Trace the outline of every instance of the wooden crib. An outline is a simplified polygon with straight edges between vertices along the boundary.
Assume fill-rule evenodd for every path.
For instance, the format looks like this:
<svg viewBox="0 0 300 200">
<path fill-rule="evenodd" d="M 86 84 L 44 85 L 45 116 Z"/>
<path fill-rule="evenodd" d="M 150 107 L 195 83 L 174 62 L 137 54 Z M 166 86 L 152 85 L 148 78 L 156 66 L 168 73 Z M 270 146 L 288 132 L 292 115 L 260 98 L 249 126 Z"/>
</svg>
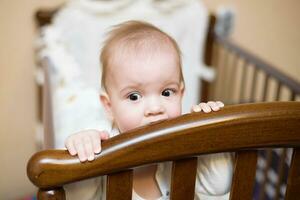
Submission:
<svg viewBox="0 0 300 200">
<path fill-rule="evenodd" d="M 227 106 L 216 115 L 191 114 L 172 120 L 142 128 L 117 137 L 103 143 L 103 153 L 98 156 L 95 162 L 82 165 L 65 151 L 51 150 L 40 152 L 33 156 L 28 165 L 28 175 L 33 183 L 39 188 L 38 199 L 49 199 L 53 198 L 64 199 L 63 184 L 109 173 L 107 199 L 130 199 L 132 182 L 132 169 L 137 166 L 168 160 L 173 160 L 171 199 L 193 199 L 196 161 L 193 156 L 203 154 L 222 152 L 236 152 L 236 165 L 231 193 L 231 199 L 251 199 L 254 183 L 258 149 L 267 148 L 267 164 L 264 170 L 265 179 L 261 185 L 259 199 L 265 199 L 265 186 L 267 182 L 267 173 L 272 161 L 272 151 L 270 147 L 284 147 L 295 148 L 291 165 L 286 195 L 286 199 L 296 199 L 300 194 L 296 188 L 300 186 L 300 175 L 299 168 L 300 164 L 299 153 L 300 139 L 300 110 L 298 102 L 273 103 L 257 103 L 267 101 L 280 101 L 285 100 L 294 101 L 300 96 L 300 84 L 285 75 L 272 66 L 234 44 L 229 40 L 216 35 L 213 30 L 216 18 L 211 15 L 205 50 L 205 63 L 209 66 L 215 66 L 217 74 L 216 82 L 210 83 L 201 79 L 201 101 L 207 101 L 211 99 L 221 100 L 228 104 L 255 103 L 243 105 Z M 41 103 L 40 119 L 44 125 L 45 149 L 53 148 L 53 130 L 51 110 L 51 90 L 49 89 L 48 64 L 46 59 L 42 64 L 45 74 L 45 83 L 39 87 Z M 288 152 L 285 148 L 280 155 L 279 180 L 276 186 L 276 199 L 280 198 L 280 186 L 284 176 L 283 169 Z M 39 27 L 50 23 L 52 16 L 57 10 L 47 11 L 37 11 L 36 17 Z M 143 148 L 139 153 L 125 158 L 126 148 L 118 148 L 125 144 L 131 148 Z M 114 165 L 113 161 L 105 162 L 109 157 L 116 158 L 122 155 L 122 163 Z M 145 143 L 154 145 L 149 149 L 143 149 Z M 181 169 L 187 167 L 191 170 L 186 175 Z M 144 138 L 138 143 L 131 142 L 136 138 Z M 231 91 L 223 92 L 223 88 L 235 88 Z M 182 149 L 182 153 L 171 151 L 178 148 Z M 180 191 L 177 184 L 184 180 L 187 184 L 180 184 Z M 183 140 L 177 139 L 180 137 L 187 138 Z M 123 186 L 118 188 L 120 181 Z M 210 145 L 213 141 L 217 145 Z M 111 152 L 115 147 L 119 149 Z M 106 151 L 111 153 L 105 154 Z"/>
<path fill-rule="evenodd" d="M 206 114 L 198 113 L 187 114 L 178 118 L 145 126 L 102 142 L 102 153 L 96 156 L 95 161 L 82 164 L 76 157 L 71 157 L 66 150 L 47 150 L 39 152 L 30 159 L 27 170 L 30 180 L 39 188 L 38 199 L 66 199 L 62 185 L 72 182 L 78 181 L 97 176 L 108 175 L 107 182 L 107 199 L 131 199 L 132 191 L 132 177 L 133 169 L 138 166 L 166 161 L 173 161 L 171 182 L 170 199 L 194 199 L 195 180 L 197 161 L 197 155 L 221 152 L 235 152 L 235 166 L 230 199 L 252 199 L 257 159 L 257 149 L 275 147 L 289 147 L 294 148 L 287 188 L 286 199 L 299 199 L 300 173 L 300 102 L 276 102 L 272 103 L 263 103 L 228 106 L 217 113 Z"/>
</svg>

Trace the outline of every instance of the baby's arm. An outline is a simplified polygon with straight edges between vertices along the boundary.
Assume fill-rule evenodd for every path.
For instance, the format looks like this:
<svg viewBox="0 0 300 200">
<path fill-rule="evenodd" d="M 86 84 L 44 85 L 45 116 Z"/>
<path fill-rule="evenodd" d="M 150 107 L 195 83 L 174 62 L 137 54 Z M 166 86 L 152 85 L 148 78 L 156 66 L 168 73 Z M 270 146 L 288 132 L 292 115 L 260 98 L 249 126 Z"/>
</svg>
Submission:
<svg viewBox="0 0 300 200">
<path fill-rule="evenodd" d="M 198 105 L 194 105 L 191 110 L 193 112 L 199 112 L 204 111 L 202 112 L 208 113 L 212 111 L 216 111 L 220 110 L 220 108 L 224 107 L 224 104 L 220 101 L 215 101 L 217 102 L 211 101 L 206 102 L 208 103 L 199 103 Z"/>
<path fill-rule="evenodd" d="M 101 149 L 101 140 L 105 140 L 109 138 L 109 137 L 108 133 L 104 131 L 90 130 L 84 130 L 86 131 L 81 131 L 77 133 L 71 135 L 66 139 L 65 144 L 66 147 L 69 152 L 72 156 L 78 155 L 79 159 L 81 162 L 90 161 L 94 160 L 96 154 L 100 153 Z"/>
</svg>

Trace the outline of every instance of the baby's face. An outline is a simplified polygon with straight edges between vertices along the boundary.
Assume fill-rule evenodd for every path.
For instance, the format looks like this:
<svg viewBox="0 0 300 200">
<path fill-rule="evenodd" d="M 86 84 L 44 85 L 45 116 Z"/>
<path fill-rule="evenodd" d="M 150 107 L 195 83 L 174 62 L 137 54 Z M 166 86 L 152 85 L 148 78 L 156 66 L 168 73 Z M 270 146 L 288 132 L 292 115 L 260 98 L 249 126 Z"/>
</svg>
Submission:
<svg viewBox="0 0 300 200">
<path fill-rule="evenodd" d="M 145 55 L 145 53 L 130 53 L 125 56 L 120 55 L 119 58 L 114 64 L 108 73 L 107 86 L 108 98 L 102 97 L 102 102 L 107 109 L 113 120 L 121 132 L 127 131 L 137 127 L 161 120 L 173 118 L 179 116 L 181 113 L 181 104 L 184 88 L 183 82 L 181 80 L 180 75 L 180 71 L 177 60 L 177 54 L 169 49 L 159 50 L 151 55 Z"/>
</svg>

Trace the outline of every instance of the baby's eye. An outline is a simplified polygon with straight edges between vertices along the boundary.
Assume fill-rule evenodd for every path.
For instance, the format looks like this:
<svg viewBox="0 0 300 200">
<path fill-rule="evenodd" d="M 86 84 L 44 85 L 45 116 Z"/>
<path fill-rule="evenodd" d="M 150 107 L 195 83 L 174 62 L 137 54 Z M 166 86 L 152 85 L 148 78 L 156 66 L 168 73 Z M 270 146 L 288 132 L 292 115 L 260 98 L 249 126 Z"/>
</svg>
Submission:
<svg viewBox="0 0 300 200">
<path fill-rule="evenodd" d="M 136 101 L 141 98 L 141 95 L 137 93 L 132 93 L 128 95 L 128 99 L 130 99 L 132 101 Z"/>
<path fill-rule="evenodd" d="M 165 89 L 162 93 L 162 95 L 168 97 L 175 93 L 175 91 L 171 89 Z"/>
</svg>

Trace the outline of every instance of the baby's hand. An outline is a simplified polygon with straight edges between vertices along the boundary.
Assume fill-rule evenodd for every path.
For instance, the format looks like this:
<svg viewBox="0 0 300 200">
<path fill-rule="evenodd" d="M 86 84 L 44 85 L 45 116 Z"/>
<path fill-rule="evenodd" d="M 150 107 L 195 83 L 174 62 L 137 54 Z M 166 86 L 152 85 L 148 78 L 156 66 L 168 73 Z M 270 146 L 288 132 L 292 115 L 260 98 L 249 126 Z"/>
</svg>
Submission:
<svg viewBox="0 0 300 200">
<path fill-rule="evenodd" d="M 220 108 L 224 107 L 224 103 L 223 103 L 220 101 L 215 101 L 217 102 L 211 101 L 210 101 L 206 103 L 201 103 L 197 105 L 194 105 L 191 110 L 193 112 L 198 112 L 205 111 L 203 112 L 208 113 L 212 111 L 216 111 L 220 110 Z"/>
<path fill-rule="evenodd" d="M 94 160 L 95 156 L 94 154 L 96 154 L 100 153 L 101 149 L 101 140 L 105 140 L 109 138 L 109 136 L 107 132 L 94 130 L 85 130 L 87 131 L 83 131 L 70 135 L 65 142 L 65 145 L 67 149 L 72 156 L 78 155 L 79 159 L 81 162 L 85 162 L 86 160 L 90 161 Z"/>
</svg>

